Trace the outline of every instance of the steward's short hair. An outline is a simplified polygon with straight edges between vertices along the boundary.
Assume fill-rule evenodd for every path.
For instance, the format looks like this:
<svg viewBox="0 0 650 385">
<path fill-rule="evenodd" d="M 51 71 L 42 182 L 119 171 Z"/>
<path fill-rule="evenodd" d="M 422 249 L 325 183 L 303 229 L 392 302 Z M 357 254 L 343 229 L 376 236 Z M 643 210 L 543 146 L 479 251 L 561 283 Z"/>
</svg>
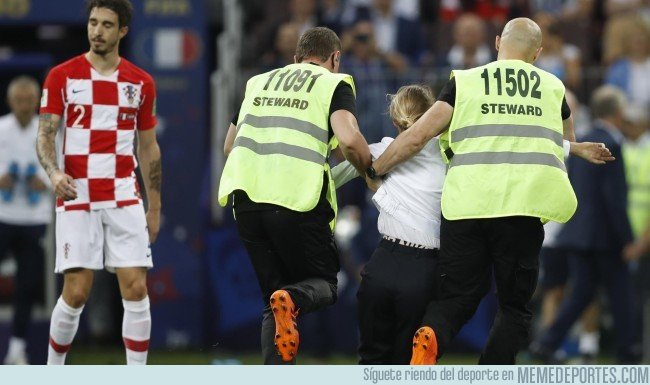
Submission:
<svg viewBox="0 0 650 385">
<path fill-rule="evenodd" d="M 316 27 L 306 31 L 300 38 L 296 50 L 297 61 L 300 62 L 307 58 L 312 57 L 317 58 L 322 61 L 326 61 L 333 52 L 341 50 L 341 43 L 339 38 L 334 31 L 325 27 Z"/>
</svg>

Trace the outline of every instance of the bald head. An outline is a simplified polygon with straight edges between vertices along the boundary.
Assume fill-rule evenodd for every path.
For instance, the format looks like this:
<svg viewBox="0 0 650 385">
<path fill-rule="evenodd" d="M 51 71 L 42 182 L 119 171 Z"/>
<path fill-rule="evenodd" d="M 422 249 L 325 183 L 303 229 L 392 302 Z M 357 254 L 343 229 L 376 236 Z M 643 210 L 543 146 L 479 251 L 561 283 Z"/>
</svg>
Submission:
<svg viewBox="0 0 650 385">
<path fill-rule="evenodd" d="M 532 20 L 528 18 L 515 18 L 506 24 L 500 37 L 497 37 L 497 48 L 499 51 L 499 56 L 508 59 L 518 59 L 532 63 L 537 57 L 541 50 L 542 40 L 542 33 L 540 27 Z"/>
</svg>

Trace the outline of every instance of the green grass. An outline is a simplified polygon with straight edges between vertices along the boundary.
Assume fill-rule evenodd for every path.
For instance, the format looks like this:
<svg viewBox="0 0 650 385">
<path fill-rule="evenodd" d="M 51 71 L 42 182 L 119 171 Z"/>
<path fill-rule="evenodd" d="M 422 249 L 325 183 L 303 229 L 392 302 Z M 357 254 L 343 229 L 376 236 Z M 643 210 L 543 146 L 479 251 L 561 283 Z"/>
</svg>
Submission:
<svg viewBox="0 0 650 385">
<path fill-rule="evenodd" d="M 243 353 L 239 352 L 235 353 L 226 351 L 214 351 L 206 352 L 198 350 L 154 350 L 149 353 L 148 364 L 153 365 L 195 365 L 228 364 L 261 365 L 262 361 L 261 353 L 253 352 Z M 123 349 L 118 347 L 111 347 L 107 348 L 99 347 L 92 348 L 88 347 L 79 347 L 71 350 L 66 363 L 74 365 L 125 365 L 125 353 Z M 357 365 L 357 357 L 350 355 L 337 354 L 324 358 L 312 356 L 307 353 L 301 353 L 298 358 L 298 364 L 305 365 Z M 440 363 L 446 365 L 473 365 L 478 363 L 479 354 L 446 354 Z M 523 365 L 540 364 L 541 362 L 529 360 L 524 352 L 519 357 L 518 363 Z M 598 364 L 616 364 L 615 360 L 610 355 L 600 356 Z M 577 364 L 577 360 L 572 360 L 568 363 Z"/>
<path fill-rule="evenodd" d="M 194 350 L 189 351 L 170 351 L 158 350 L 149 352 L 148 364 L 153 365 L 207 365 L 219 360 L 222 364 L 226 360 L 237 360 L 240 364 L 251 365 L 257 365 L 262 364 L 261 354 L 253 352 L 247 353 L 212 352 L 208 353 Z M 125 354 L 123 349 L 115 348 L 78 348 L 71 351 L 68 356 L 67 363 L 74 365 L 118 365 L 125 364 Z M 357 357 L 349 355 L 333 355 L 326 358 L 313 357 L 307 354 L 300 354 L 298 360 L 298 364 L 307 365 L 357 365 Z M 445 355 L 444 364 L 475 364 L 478 359 L 478 355 Z"/>
</svg>

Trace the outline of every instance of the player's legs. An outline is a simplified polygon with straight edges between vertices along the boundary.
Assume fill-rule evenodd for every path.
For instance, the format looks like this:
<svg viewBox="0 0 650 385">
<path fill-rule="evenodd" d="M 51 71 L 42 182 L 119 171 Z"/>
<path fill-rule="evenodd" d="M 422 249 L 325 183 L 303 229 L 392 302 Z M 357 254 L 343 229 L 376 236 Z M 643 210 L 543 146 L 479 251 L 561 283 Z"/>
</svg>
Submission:
<svg viewBox="0 0 650 385">
<path fill-rule="evenodd" d="M 614 329 L 616 334 L 617 346 L 617 358 L 619 363 L 624 364 L 638 364 L 641 358 L 640 347 L 634 337 L 634 329 L 632 310 L 632 301 L 633 295 L 629 269 L 626 262 L 621 259 L 617 254 L 611 253 L 603 254 L 599 255 L 595 255 L 600 277 L 600 281 L 604 284 L 608 298 L 610 308 L 614 322 Z"/>
<path fill-rule="evenodd" d="M 126 351 L 127 364 L 141 365 L 146 364 L 151 330 L 151 320 L 149 299 L 147 294 L 146 279 L 147 268 L 153 267 L 149 244 L 145 214 L 142 205 L 132 205 L 127 207 L 103 210 L 102 221 L 105 228 L 105 241 L 104 245 L 105 263 L 107 270 L 116 272 L 124 307 L 124 312 L 122 333 Z"/>
<path fill-rule="evenodd" d="M 93 271 L 88 269 L 71 269 L 64 272 L 64 280 L 63 291 L 52 313 L 50 328 L 50 338 L 48 352 L 48 365 L 64 365 L 66 357 L 78 328 L 79 323 L 79 319 L 92 287 L 93 277 Z"/>
<path fill-rule="evenodd" d="M 122 330 L 123 334 L 123 339 L 126 350 L 127 362 L 128 365 L 146 364 L 151 330 L 151 319 L 149 299 L 147 294 L 146 279 L 146 268 L 142 267 L 136 267 L 132 268 L 119 268 L 115 269 L 120 288 L 120 292 L 123 299 L 124 311 L 123 326 Z"/>
<path fill-rule="evenodd" d="M 555 319 L 561 302 L 564 297 L 566 284 L 568 277 L 568 264 L 566 254 L 557 248 L 547 247 L 542 247 L 540 254 L 540 270 L 539 285 L 543 290 L 543 294 L 540 323 L 542 329 L 548 328 Z"/>
<path fill-rule="evenodd" d="M 115 271 L 118 281 L 121 295 L 124 300 L 137 302 L 146 298 L 148 296 L 146 282 L 147 267 L 134 267 L 132 268 L 116 268 Z"/>
<path fill-rule="evenodd" d="M 600 307 L 599 302 L 596 298 L 582 314 L 580 321 L 582 329 L 579 338 L 579 351 L 582 360 L 581 364 L 596 364 L 599 351 L 600 334 L 599 331 L 600 326 L 599 322 L 600 316 Z"/>
<path fill-rule="evenodd" d="M 100 216 L 97 211 L 79 211 L 56 212 L 56 263 L 55 272 L 64 274 L 64 280 L 63 291 L 53 311 L 50 327 L 50 345 L 48 351 L 48 364 L 64 364 L 66 355 L 78 328 L 79 318 L 90 292 L 94 276 L 92 270 L 103 269 L 102 247 L 103 243 L 103 228 L 101 224 Z"/>
<path fill-rule="evenodd" d="M 555 320 L 541 335 L 539 339 L 534 345 L 532 350 L 535 355 L 546 361 L 551 357 L 565 339 L 566 335 L 576 320 L 580 317 L 584 310 L 592 301 L 594 297 L 598 280 L 597 267 L 594 261 L 594 256 L 589 253 L 584 253 L 572 252 L 568 254 L 569 258 L 569 286 L 567 294 L 561 305 Z"/>
</svg>

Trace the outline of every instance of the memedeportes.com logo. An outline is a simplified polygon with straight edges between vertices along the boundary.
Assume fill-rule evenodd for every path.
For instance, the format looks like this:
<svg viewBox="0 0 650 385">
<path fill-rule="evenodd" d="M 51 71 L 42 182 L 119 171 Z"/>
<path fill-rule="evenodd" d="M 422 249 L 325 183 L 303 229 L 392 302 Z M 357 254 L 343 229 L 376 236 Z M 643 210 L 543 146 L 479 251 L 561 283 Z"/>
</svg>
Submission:
<svg viewBox="0 0 650 385">
<path fill-rule="evenodd" d="M 448 366 L 413 367 L 405 368 L 397 367 L 393 368 L 387 367 L 378 368 L 372 367 L 363 368 L 362 380 L 373 384 L 390 383 L 401 381 L 406 383 L 417 382 L 444 384 L 493 384 L 498 385 L 511 384 L 650 384 L 650 366 L 613 366 L 520 366 L 498 367 Z"/>
</svg>

